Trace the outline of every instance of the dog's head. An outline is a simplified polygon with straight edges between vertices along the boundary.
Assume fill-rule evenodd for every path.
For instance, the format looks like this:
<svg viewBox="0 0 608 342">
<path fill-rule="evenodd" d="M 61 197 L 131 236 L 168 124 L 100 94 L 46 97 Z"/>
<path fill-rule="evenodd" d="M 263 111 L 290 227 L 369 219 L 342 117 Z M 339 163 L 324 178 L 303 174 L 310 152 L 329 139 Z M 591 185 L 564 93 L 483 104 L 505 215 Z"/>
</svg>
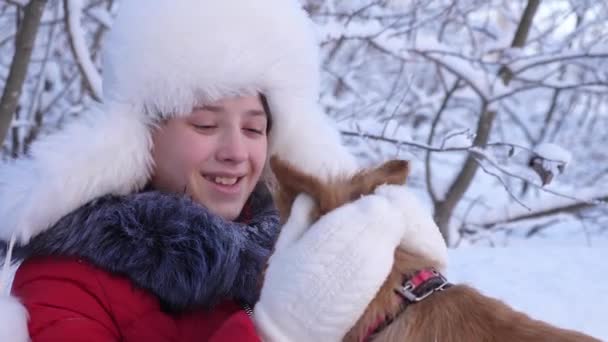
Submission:
<svg viewBox="0 0 608 342">
<path fill-rule="evenodd" d="M 278 187 L 276 203 L 280 213 L 281 221 L 285 221 L 289 215 L 293 202 L 298 194 L 303 193 L 309 194 L 316 204 L 315 211 L 311 215 L 314 222 L 321 216 L 347 203 L 351 202 L 364 195 L 370 194 L 379 186 L 385 184 L 405 184 L 409 171 L 409 162 L 402 160 L 391 160 L 377 167 L 363 170 L 351 176 L 337 176 L 327 181 L 323 181 L 316 177 L 298 170 L 288 163 L 274 156 L 270 160 L 270 166 L 276 178 Z"/>
<path fill-rule="evenodd" d="M 379 186 L 385 184 L 399 185 L 404 184 L 409 173 L 409 162 L 401 160 L 391 160 L 377 167 L 363 170 L 354 175 L 334 177 L 326 182 L 309 174 L 304 173 L 276 157 L 271 157 L 270 166 L 277 181 L 277 189 L 275 190 L 276 202 L 282 221 L 285 222 L 289 216 L 293 202 L 299 193 L 305 193 L 310 195 L 316 205 L 311 214 L 311 222 L 315 221 L 321 216 L 364 195 L 371 194 Z M 376 326 L 379 317 L 392 317 L 401 308 L 401 300 L 394 294 L 394 289 L 402 283 L 404 274 L 428 266 L 426 260 L 398 248 L 395 252 L 395 263 L 391 272 L 377 295 L 370 303 L 355 325 L 344 337 L 344 341 L 359 341 L 369 333 L 370 329 Z"/>
</svg>

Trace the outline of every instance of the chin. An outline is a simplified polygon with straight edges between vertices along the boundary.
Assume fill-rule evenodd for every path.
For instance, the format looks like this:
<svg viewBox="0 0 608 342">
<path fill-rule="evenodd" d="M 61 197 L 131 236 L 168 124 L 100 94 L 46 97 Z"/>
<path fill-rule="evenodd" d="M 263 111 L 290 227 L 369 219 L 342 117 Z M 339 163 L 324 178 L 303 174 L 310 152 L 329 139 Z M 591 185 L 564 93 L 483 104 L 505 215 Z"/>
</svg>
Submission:
<svg viewBox="0 0 608 342">
<path fill-rule="evenodd" d="M 239 206 L 238 208 L 234 207 L 230 208 L 219 208 L 216 210 L 214 210 L 218 215 L 227 220 L 232 221 L 236 220 L 239 216 L 241 212 L 243 206 Z"/>
</svg>

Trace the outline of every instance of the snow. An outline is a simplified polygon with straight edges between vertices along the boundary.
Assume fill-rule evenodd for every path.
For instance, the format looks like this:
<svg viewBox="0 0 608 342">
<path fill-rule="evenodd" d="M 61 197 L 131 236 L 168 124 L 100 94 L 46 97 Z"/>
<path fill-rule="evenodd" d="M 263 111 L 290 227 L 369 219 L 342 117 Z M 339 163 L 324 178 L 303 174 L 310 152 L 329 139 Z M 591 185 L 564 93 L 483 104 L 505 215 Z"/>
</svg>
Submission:
<svg viewBox="0 0 608 342">
<path fill-rule="evenodd" d="M 94 7 L 88 11 L 88 15 L 89 15 L 100 23 L 105 27 L 107 28 L 111 28 L 113 20 L 113 18 L 111 14 L 106 8 L 100 7 Z"/>
<path fill-rule="evenodd" d="M 542 143 L 537 146 L 534 150 L 536 154 L 544 159 L 548 160 L 561 162 L 565 164 L 569 164 L 572 159 L 572 155 L 569 151 L 558 145 L 551 143 Z"/>
<path fill-rule="evenodd" d="M 557 243 L 553 244 L 528 242 L 497 248 L 474 246 L 462 247 L 450 250 L 450 264 L 448 274 L 450 281 L 457 283 L 466 283 L 476 288 L 486 295 L 502 300 L 517 310 L 525 312 L 533 318 L 542 320 L 560 327 L 581 331 L 601 339 L 608 339 L 608 326 L 605 321 L 608 316 L 608 265 L 605 261 L 608 257 L 608 239 L 597 246 L 574 245 L 570 239 L 567 244 Z"/>
<path fill-rule="evenodd" d="M 443 139 L 441 146 L 443 148 L 449 149 L 452 148 L 469 148 L 473 146 L 474 135 L 469 128 L 463 130 L 463 129 L 448 131 Z"/>
</svg>

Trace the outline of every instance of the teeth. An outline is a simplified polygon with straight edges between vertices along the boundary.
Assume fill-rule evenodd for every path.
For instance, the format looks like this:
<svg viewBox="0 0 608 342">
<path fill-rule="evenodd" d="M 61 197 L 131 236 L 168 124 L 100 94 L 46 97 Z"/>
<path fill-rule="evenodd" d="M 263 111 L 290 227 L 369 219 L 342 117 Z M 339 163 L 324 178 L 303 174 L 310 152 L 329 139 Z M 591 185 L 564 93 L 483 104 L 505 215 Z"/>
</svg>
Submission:
<svg viewBox="0 0 608 342">
<path fill-rule="evenodd" d="M 229 177 L 216 177 L 212 180 L 216 183 L 224 185 L 234 185 L 237 181 L 238 180 L 237 178 Z"/>
</svg>

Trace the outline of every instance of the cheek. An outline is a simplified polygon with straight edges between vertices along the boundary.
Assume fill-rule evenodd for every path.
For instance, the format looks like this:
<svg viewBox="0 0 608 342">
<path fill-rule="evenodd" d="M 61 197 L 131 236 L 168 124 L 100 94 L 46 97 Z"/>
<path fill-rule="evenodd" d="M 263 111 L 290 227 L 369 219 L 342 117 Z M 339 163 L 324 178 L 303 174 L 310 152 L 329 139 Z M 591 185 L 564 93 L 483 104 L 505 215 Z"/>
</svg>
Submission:
<svg viewBox="0 0 608 342">
<path fill-rule="evenodd" d="M 195 133 L 185 134 L 181 139 L 179 149 L 176 153 L 180 155 L 181 163 L 186 172 L 189 173 L 199 169 L 205 162 L 213 157 L 215 148 L 217 141 L 212 137 L 202 135 Z"/>
<path fill-rule="evenodd" d="M 179 167 L 180 162 L 176 155 L 177 147 L 170 131 L 169 128 L 165 128 L 163 132 L 155 134 L 153 138 L 153 157 L 155 165 L 152 181 L 154 187 L 161 190 L 174 192 L 178 191 L 179 183 L 183 182 L 179 173 L 180 165 Z"/>
<path fill-rule="evenodd" d="M 162 182 L 164 186 L 174 188 L 183 186 L 187 178 L 192 172 L 196 172 L 209 153 L 209 147 L 212 143 L 204 140 L 207 140 L 202 136 L 184 129 L 176 129 L 176 127 L 169 127 L 163 134 L 159 134 L 154 137 L 154 146 L 153 157 L 156 164 L 156 178 Z M 171 189 L 176 192 L 179 189 Z"/>
<path fill-rule="evenodd" d="M 256 169 L 257 173 L 261 173 L 266 161 L 268 150 L 267 138 L 262 141 L 256 142 L 253 146 L 251 151 L 252 161 Z"/>
</svg>

